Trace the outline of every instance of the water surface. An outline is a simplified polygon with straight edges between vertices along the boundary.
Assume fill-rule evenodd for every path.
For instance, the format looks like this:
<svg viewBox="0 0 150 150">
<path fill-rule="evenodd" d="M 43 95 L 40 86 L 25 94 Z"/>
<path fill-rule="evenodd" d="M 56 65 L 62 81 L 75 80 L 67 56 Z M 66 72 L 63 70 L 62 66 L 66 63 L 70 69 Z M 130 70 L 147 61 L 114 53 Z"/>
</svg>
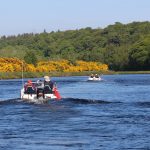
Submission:
<svg viewBox="0 0 150 150">
<path fill-rule="evenodd" d="M 56 82 L 63 99 L 60 101 L 52 101 L 47 104 L 39 104 L 27 103 L 20 100 L 20 89 L 22 84 L 20 79 L 14 80 L 1 80 L 0 83 L 0 150 L 55 150 L 100 150 L 98 149 L 107 150 L 120 150 L 135 149 L 146 150 L 150 149 L 150 94 L 150 75 L 103 75 L 103 82 L 87 82 L 88 77 L 84 76 L 78 77 L 59 77 L 51 78 Z"/>
</svg>

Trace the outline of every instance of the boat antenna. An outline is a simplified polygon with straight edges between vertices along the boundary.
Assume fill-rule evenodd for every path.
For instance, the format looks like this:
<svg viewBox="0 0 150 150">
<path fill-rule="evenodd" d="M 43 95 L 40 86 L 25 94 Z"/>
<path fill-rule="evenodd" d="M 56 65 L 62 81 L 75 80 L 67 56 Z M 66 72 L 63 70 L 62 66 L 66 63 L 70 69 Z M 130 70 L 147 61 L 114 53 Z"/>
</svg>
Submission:
<svg viewBox="0 0 150 150">
<path fill-rule="evenodd" d="M 22 88 L 24 85 L 24 73 L 23 75 L 24 71 L 24 65 L 23 67 L 24 64 L 22 60 Z"/>
</svg>

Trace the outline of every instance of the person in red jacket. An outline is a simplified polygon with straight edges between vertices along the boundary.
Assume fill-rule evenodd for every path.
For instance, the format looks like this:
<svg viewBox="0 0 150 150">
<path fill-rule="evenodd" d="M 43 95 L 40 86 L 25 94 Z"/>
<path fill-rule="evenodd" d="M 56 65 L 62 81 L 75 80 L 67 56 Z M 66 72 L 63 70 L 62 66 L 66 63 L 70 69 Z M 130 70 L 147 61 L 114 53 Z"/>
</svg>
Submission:
<svg viewBox="0 0 150 150">
<path fill-rule="evenodd" d="M 28 80 L 28 81 L 24 88 L 25 88 L 25 94 L 35 94 L 36 92 L 36 90 L 34 84 L 33 85 L 32 80 Z"/>
</svg>

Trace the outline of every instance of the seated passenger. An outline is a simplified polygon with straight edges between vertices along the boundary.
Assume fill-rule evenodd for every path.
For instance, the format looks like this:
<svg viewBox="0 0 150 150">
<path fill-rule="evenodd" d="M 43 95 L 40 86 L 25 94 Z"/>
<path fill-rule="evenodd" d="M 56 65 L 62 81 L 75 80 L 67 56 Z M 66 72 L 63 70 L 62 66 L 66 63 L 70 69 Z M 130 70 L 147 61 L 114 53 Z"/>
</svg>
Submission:
<svg viewBox="0 0 150 150">
<path fill-rule="evenodd" d="M 42 81 L 41 80 L 37 80 L 36 86 L 37 92 L 37 98 L 42 97 L 44 98 L 44 88 L 43 90 L 44 86 L 44 85 Z"/>
<path fill-rule="evenodd" d="M 99 78 L 99 75 L 97 74 L 95 74 L 95 78 Z"/>
<path fill-rule="evenodd" d="M 24 88 L 25 90 L 25 94 L 35 94 L 36 92 L 35 86 L 33 84 L 31 80 L 28 80 L 28 81 Z"/>
<path fill-rule="evenodd" d="M 37 80 L 36 85 L 37 88 L 44 88 L 44 85 L 42 81 L 41 80 Z"/>
<path fill-rule="evenodd" d="M 44 94 L 52 94 L 53 92 L 54 83 L 50 80 L 50 77 L 46 76 L 44 78 Z"/>
<path fill-rule="evenodd" d="M 94 76 L 92 73 L 90 77 L 93 78 Z"/>
</svg>

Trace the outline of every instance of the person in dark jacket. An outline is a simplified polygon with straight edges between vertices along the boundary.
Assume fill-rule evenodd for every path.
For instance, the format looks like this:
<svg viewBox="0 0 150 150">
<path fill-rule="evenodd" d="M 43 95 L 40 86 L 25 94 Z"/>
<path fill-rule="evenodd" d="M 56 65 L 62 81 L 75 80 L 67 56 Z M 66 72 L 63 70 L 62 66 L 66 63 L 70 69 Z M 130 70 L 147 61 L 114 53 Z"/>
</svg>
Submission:
<svg viewBox="0 0 150 150">
<path fill-rule="evenodd" d="M 44 97 L 44 84 L 41 80 L 37 80 L 36 84 L 37 92 L 37 99 L 41 97 L 45 98 Z"/>
<path fill-rule="evenodd" d="M 91 73 L 90 78 L 94 78 L 94 75 L 92 74 Z"/>
<path fill-rule="evenodd" d="M 52 94 L 53 92 L 54 84 L 51 80 L 49 76 L 44 76 L 44 94 Z"/>
<path fill-rule="evenodd" d="M 99 75 L 97 74 L 95 74 L 95 78 L 99 78 Z"/>
</svg>

